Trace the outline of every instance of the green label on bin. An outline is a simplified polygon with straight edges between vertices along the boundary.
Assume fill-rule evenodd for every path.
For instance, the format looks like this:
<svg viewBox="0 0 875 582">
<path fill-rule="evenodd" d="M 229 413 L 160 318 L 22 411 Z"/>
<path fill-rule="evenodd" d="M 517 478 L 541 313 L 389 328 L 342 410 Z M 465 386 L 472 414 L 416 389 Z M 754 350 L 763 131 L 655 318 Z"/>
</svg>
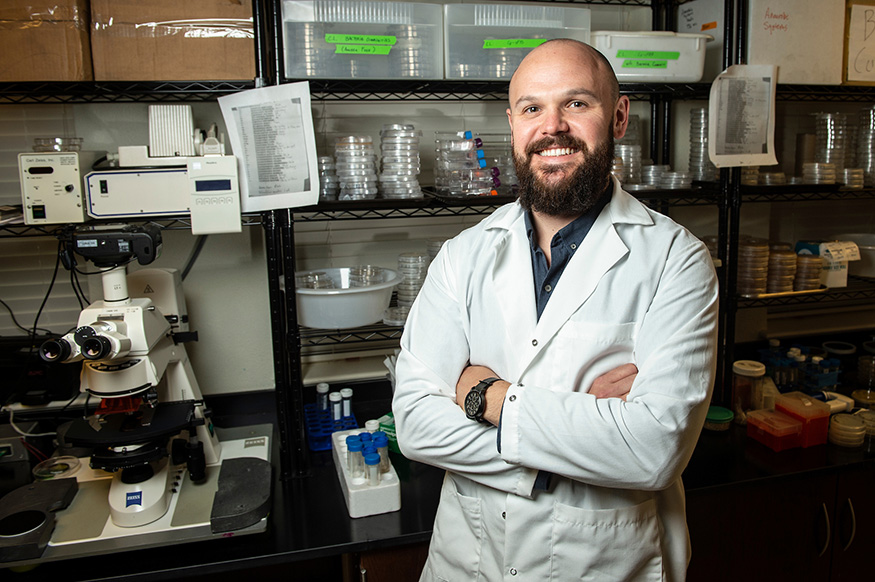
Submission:
<svg viewBox="0 0 875 582">
<path fill-rule="evenodd" d="M 349 45 L 353 44 L 362 45 L 387 45 L 391 46 L 396 44 L 396 37 L 389 35 L 367 35 L 345 34 L 325 34 L 325 41 L 330 44 L 345 44 Z"/>
<path fill-rule="evenodd" d="M 336 47 L 335 54 L 348 54 L 371 55 L 389 55 L 392 47 L 388 46 L 366 45 L 349 45 L 337 44 Z"/>
<path fill-rule="evenodd" d="M 494 49 L 517 48 L 534 48 L 539 46 L 549 39 L 524 39 L 486 39 L 483 43 L 483 49 Z"/>
<path fill-rule="evenodd" d="M 655 51 L 633 50 L 618 50 L 617 54 L 617 58 L 628 59 L 653 59 L 674 60 L 678 60 L 680 55 L 680 51 Z"/>
<path fill-rule="evenodd" d="M 650 69 L 667 69 L 668 61 L 662 60 L 631 59 L 630 59 L 625 59 L 620 67 L 625 68 Z"/>
</svg>

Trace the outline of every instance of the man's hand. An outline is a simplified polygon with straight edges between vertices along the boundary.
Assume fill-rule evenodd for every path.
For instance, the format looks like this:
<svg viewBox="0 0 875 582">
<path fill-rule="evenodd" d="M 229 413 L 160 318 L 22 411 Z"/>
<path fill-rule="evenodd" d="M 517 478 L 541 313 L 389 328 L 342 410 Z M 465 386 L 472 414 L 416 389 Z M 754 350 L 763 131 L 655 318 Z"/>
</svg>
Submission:
<svg viewBox="0 0 875 582">
<path fill-rule="evenodd" d="M 638 371 L 637 367 L 633 364 L 629 363 L 620 366 L 614 369 L 609 371 L 596 379 L 588 392 L 599 398 L 619 398 L 625 401 L 634 380 L 637 375 Z"/>
</svg>

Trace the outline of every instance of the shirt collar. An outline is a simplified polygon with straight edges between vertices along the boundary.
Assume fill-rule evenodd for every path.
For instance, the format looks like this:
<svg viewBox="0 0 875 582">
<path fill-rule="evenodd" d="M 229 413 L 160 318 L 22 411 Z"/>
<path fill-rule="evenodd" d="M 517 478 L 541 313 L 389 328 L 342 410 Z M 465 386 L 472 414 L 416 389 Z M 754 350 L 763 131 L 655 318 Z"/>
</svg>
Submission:
<svg viewBox="0 0 875 582">
<path fill-rule="evenodd" d="M 611 195 L 613 188 L 611 187 L 591 209 L 558 231 L 554 236 L 550 243 L 561 241 L 567 244 L 575 243 L 578 247 L 603 209 L 611 199 Z M 524 214 L 526 233 L 533 251 L 538 249 L 537 242 L 534 238 L 534 229 L 531 211 L 527 210 Z"/>
</svg>

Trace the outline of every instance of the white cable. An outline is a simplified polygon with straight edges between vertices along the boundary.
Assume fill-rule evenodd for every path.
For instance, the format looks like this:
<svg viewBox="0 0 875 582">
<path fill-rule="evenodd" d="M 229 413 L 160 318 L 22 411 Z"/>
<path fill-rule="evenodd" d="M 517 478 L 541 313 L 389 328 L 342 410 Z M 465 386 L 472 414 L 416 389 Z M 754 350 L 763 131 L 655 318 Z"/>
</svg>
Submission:
<svg viewBox="0 0 875 582">
<path fill-rule="evenodd" d="M 55 436 L 58 434 L 55 432 L 39 433 L 28 433 L 20 429 L 14 422 L 14 409 L 10 407 L 5 407 L 3 410 L 7 411 L 9 415 L 9 425 L 20 435 L 26 437 L 36 437 L 51 436 Z"/>
</svg>

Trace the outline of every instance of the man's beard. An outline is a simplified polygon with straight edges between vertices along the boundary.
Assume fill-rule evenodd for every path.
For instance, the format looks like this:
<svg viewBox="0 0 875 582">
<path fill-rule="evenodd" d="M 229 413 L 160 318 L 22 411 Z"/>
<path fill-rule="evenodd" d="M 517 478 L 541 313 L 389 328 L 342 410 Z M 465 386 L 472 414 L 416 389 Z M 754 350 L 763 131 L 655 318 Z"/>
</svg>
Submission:
<svg viewBox="0 0 875 582">
<path fill-rule="evenodd" d="M 552 138 L 546 138 L 532 144 L 526 149 L 525 156 L 514 154 L 514 164 L 520 187 L 519 200 L 524 209 L 552 216 L 575 216 L 583 214 L 592 209 L 605 193 L 609 182 L 614 156 L 614 139 L 612 133 L 608 132 L 607 139 L 591 151 L 585 143 L 565 134 Z M 535 152 L 551 146 L 572 148 L 581 151 L 585 159 L 572 173 L 559 183 L 551 185 L 541 181 L 531 167 L 531 161 Z M 569 171 L 569 165 L 558 165 L 540 170 L 546 175 L 560 171 Z"/>
</svg>

